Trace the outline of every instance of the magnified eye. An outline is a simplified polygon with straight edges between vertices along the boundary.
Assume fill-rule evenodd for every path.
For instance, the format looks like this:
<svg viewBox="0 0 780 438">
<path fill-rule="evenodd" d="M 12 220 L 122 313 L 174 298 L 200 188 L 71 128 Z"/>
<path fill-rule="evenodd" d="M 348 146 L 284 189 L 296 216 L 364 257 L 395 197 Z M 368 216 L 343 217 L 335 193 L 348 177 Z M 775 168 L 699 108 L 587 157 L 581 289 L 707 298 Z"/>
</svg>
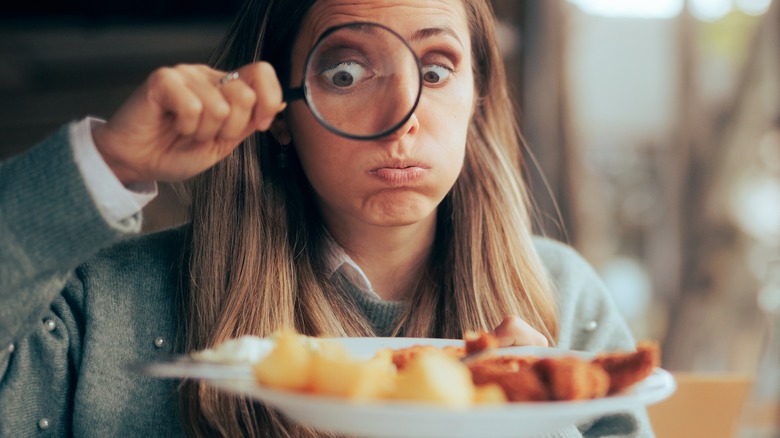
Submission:
<svg viewBox="0 0 780 438">
<path fill-rule="evenodd" d="M 427 84 L 434 85 L 441 84 L 446 81 L 451 73 L 451 70 L 443 66 L 434 64 L 430 64 L 424 66 L 422 70 L 423 76 L 423 81 Z"/>
<path fill-rule="evenodd" d="M 367 69 L 360 64 L 353 62 L 342 62 L 322 71 L 321 75 L 331 84 L 340 88 L 348 88 L 359 84 L 370 76 Z"/>
</svg>

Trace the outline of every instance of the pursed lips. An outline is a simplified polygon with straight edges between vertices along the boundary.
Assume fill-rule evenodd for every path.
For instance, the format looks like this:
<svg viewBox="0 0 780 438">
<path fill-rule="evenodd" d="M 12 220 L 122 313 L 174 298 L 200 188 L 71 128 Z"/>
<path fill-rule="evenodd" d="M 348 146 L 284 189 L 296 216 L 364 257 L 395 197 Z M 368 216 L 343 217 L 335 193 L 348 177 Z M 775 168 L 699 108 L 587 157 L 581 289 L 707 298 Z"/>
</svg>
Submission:
<svg viewBox="0 0 780 438">
<path fill-rule="evenodd" d="M 386 184 L 395 187 L 411 186 L 419 183 L 431 170 L 430 166 L 419 162 L 408 162 L 399 161 L 384 163 L 370 170 L 369 174 Z"/>
</svg>

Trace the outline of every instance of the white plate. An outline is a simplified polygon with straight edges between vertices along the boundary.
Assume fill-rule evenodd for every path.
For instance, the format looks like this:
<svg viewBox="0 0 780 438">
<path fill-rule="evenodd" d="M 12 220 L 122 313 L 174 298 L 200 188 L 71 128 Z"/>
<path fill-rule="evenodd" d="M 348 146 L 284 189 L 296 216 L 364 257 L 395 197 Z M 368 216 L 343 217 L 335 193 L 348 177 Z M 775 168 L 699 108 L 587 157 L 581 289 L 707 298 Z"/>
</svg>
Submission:
<svg viewBox="0 0 780 438">
<path fill-rule="evenodd" d="M 436 437 L 446 438 L 477 437 L 483 438 L 528 437 L 554 432 L 604 415 L 636 409 L 658 402 L 670 396 L 677 387 L 670 373 L 657 367 L 649 377 L 620 394 L 588 401 L 523 403 L 455 409 L 400 401 L 354 402 L 345 399 L 271 389 L 257 384 L 252 378 L 238 377 L 235 365 L 225 366 L 224 375 L 219 377 L 219 365 L 210 365 L 208 376 L 203 376 L 213 385 L 231 392 L 264 401 L 297 422 L 323 430 L 365 437 L 399 438 Z M 464 343 L 459 340 L 408 338 L 344 338 L 339 340 L 355 358 L 370 358 L 381 348 L 397 349 L 415 345 L 460 346 Z M 501 350 L 502 354 L 530 355 L 540 357 L 572 355 L 587 359 L 594 357 L 592 353 L 536 347 L 514 347 Z M 146 369 L 147 373 L 164 377 L 177 377 L 176 364 Z M 190 367 L 182 367 L 178 372 L 178 377 L 199 377 Z"/>
</svg>

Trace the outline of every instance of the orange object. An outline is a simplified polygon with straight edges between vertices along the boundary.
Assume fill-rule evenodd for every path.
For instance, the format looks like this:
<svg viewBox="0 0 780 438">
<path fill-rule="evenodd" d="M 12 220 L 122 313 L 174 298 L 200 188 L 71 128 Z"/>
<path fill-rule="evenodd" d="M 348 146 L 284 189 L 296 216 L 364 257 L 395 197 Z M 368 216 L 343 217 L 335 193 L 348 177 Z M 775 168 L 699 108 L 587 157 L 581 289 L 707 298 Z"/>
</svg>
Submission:
<svg viewBox="0 0 780 438">
<path fill-rule="evenodd" d="M 752 378 L 746 375 L 725 374 L 673 373 L 677 384 L 677 389 L 671 397 L 660 403 L 648 407 L 648 411 L 655 434 L 659 438 L 687 438 L 696 437 L 719 438 L 732 438 L 741 415 L 743 406 L 751 388 Z"/>
</svg>

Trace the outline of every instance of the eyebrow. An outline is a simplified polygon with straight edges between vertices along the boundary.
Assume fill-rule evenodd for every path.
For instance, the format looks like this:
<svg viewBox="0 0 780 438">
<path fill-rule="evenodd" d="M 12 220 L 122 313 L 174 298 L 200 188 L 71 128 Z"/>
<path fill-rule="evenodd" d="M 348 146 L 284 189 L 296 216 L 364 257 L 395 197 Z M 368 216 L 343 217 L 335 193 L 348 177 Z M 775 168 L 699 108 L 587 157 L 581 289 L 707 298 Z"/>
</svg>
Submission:
<svg viewBox="0 0 780 438">
<path fill-rule="evenodd" d="M 443 35 L 448 36 L 454 39 L 463 47 L 465 47 L 458 35 L 451 27 L 445 25 L 440 27 L 432 27 L 420 29 L 416 31 L 410 36 L 409 41 L 418 41 Z M 378 32 L 375 27 L 367 23 L 363 24 L 362 23 L 356 26 L 353 26 L 353 29 L 359 32 L 372 36 L 377 36 Z M 318 38 L 322 39 L 322 35 Z"/>
<path fill-rule="evenodd" d="M 441 27 L 433 27 L 420 29 L 414 32 L 410 37 L 410 41 L 417 41 L 442 35 L 449 36 L 453 38 L 463 47 L 463 43 L 455 31 L 451 27 L 447 26 L 443 26 Z"/>
</svg>

